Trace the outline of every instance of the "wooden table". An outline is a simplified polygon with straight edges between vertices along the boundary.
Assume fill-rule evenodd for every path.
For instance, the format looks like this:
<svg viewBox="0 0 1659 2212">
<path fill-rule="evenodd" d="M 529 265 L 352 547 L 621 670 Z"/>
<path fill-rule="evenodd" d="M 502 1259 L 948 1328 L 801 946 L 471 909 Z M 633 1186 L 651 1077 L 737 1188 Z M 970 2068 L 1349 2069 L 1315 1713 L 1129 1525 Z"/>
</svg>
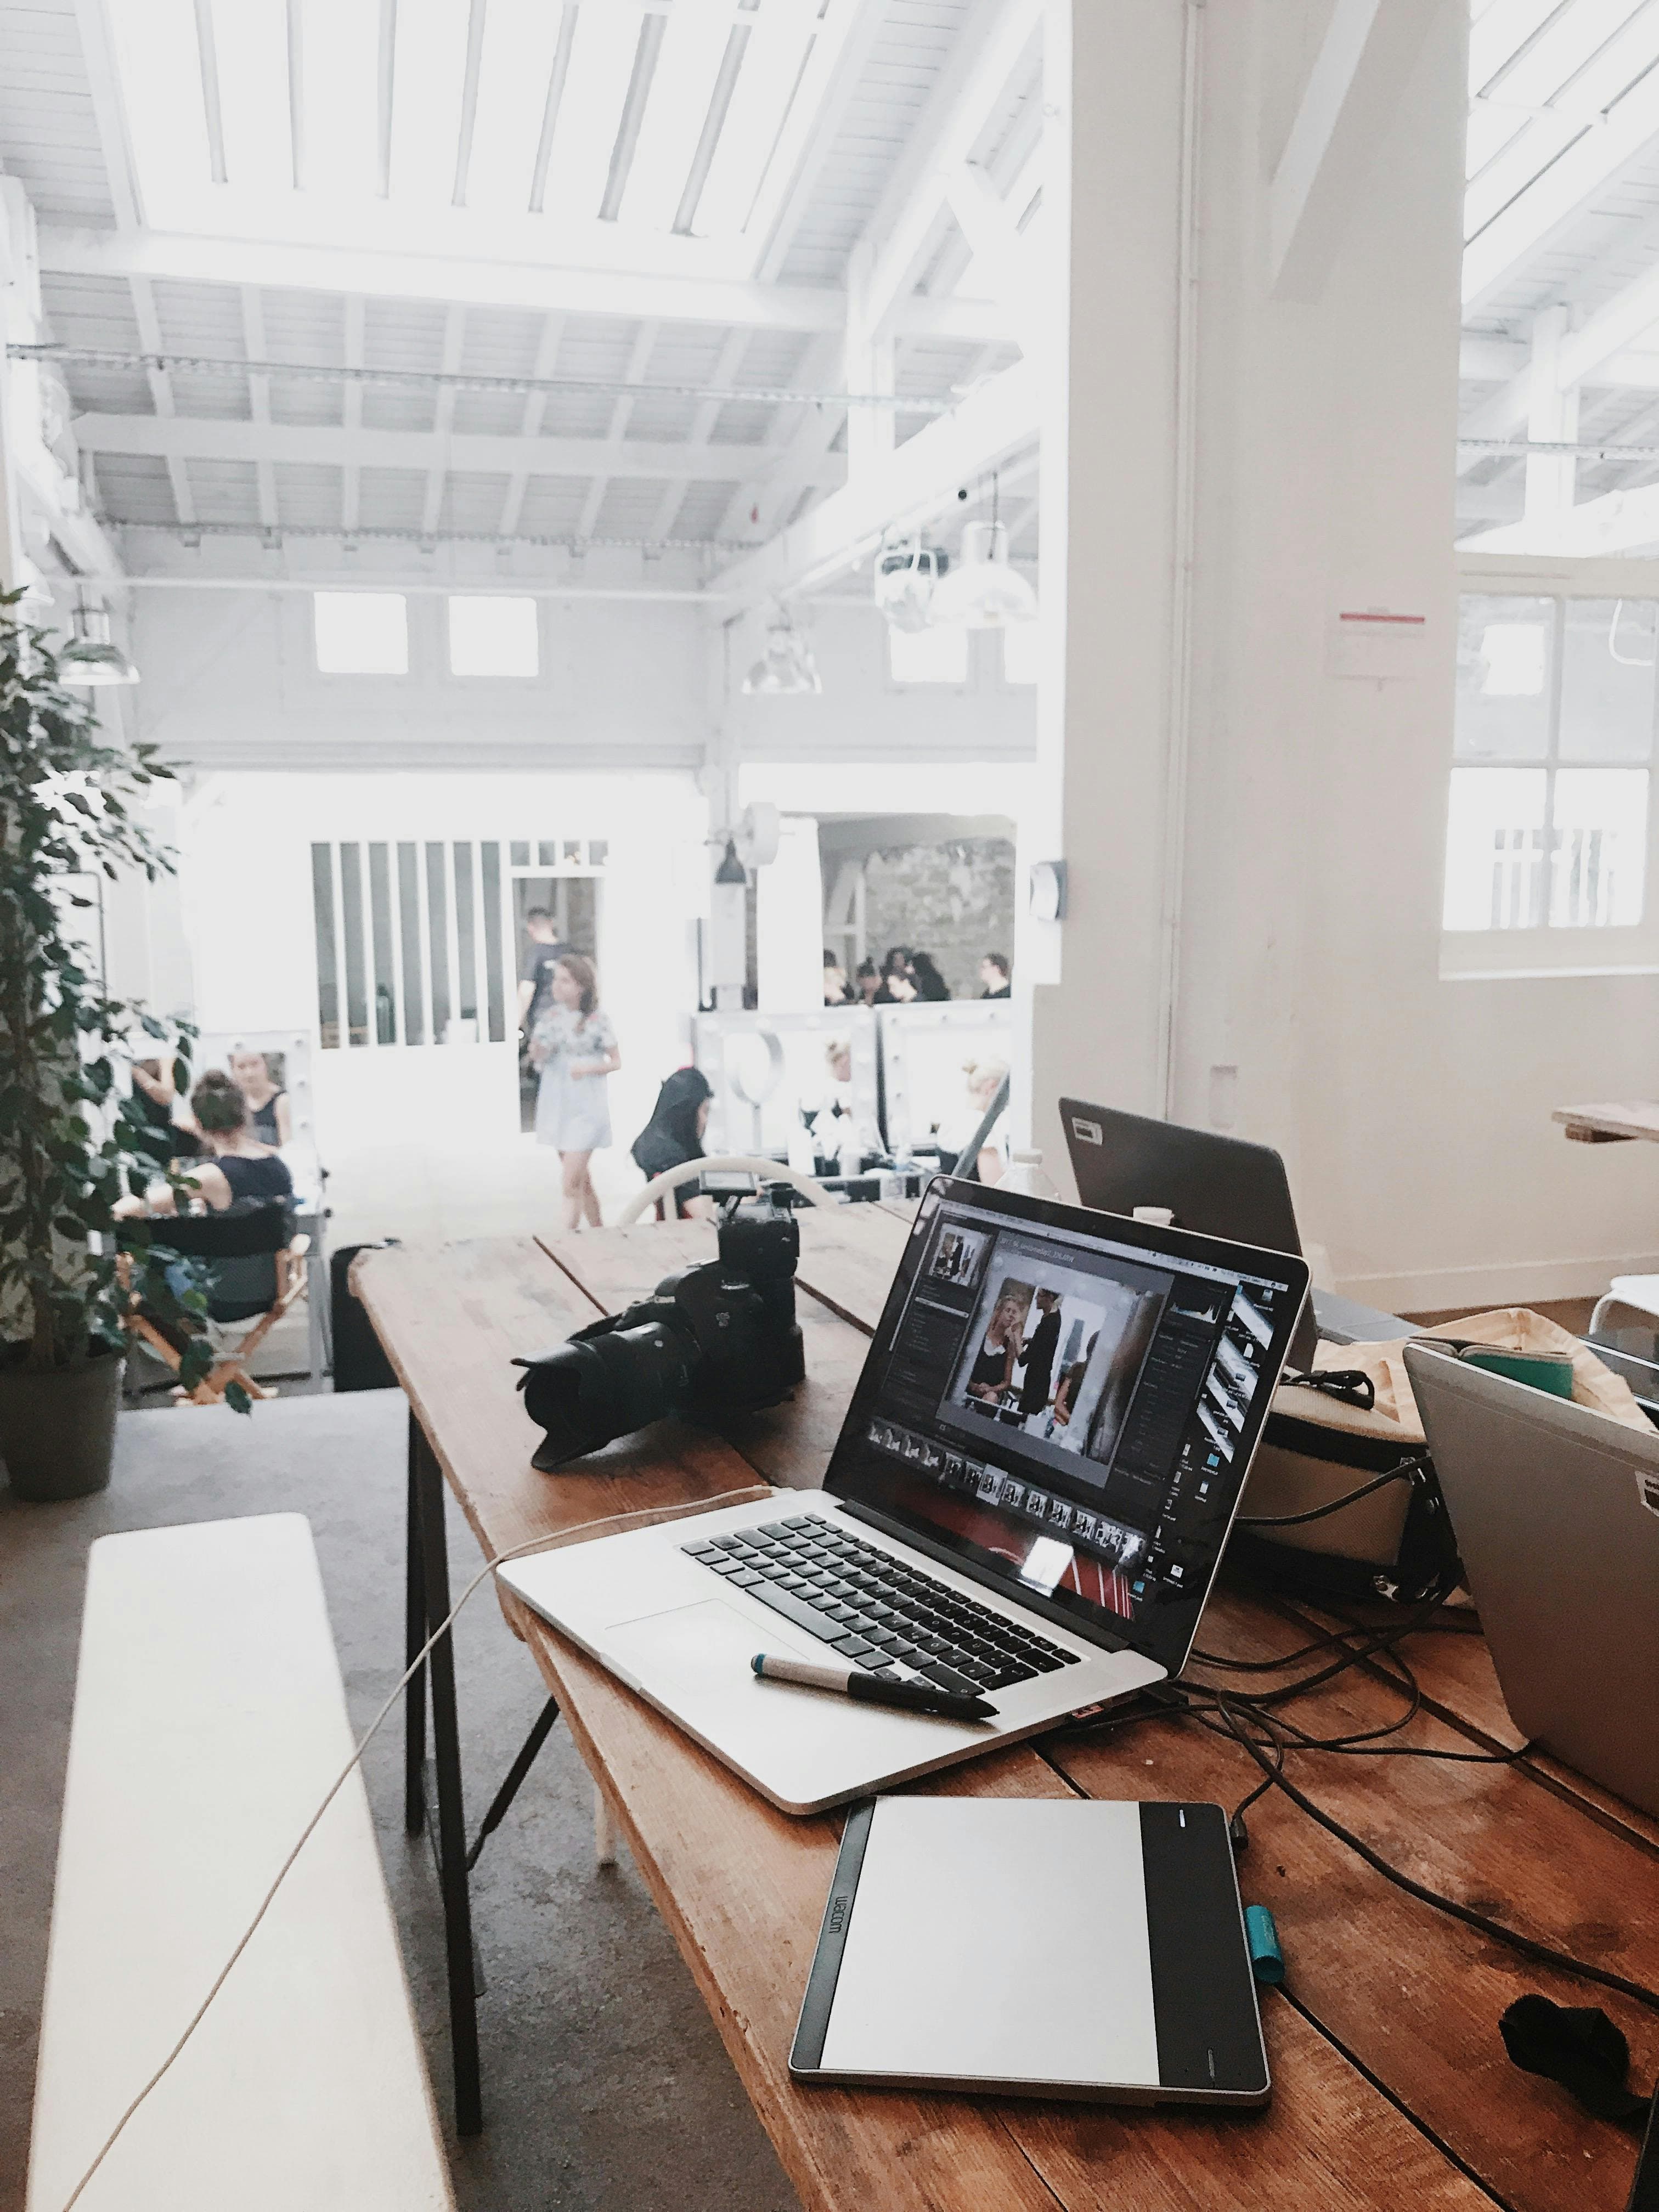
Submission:
<svg viewBox="0 0 1659 2212">
<path fill-rule="evenodd" d="M 1569 1140 L 1595 1144 L 1639 1140 L 1659 1141 L 1659 1102 L 1632 1101 L 1595 1103 L 1557 1109 L 1551 1118 L 1562 1127 Z"/>
<path fill-rule="evenodd" d="M 1645 2087 L 1659 2065 L 1659 2021 L 1634 2005 L 1525 1961 L 1400 1893 L 1275 1791 L 1251 1809 L 1242 1887 L 1276 1912 L 1290 1977 L 1263 2004 L 1275 2098 L 1259 2118 L 795 2087 L 786 2060 L 837 1844 L 836 1816 L 793 1820 L 777 1812 L 507 1595 L 503 1601 L 611 1805 L 805 2206 L 847 2212 L 1266 2212 L 1432 2207 L 1432 2212 L 1618 2212 L 1630 2188 L 1635 2141 L 1509 2064 L 1497 2030 L 1500 2013 L 1527 1989 L 1571 2005 L 1603 2002 L 1632 2041 L 1634 2079 Z M 357 1263 L 357 1286 L 410 1400 L 414 1465 L 448 1481 L 488 1551 L 641 1507 L 666 1510 L 765 1478 L 809 1486 L 818 1480 L 907 1228 L 878 1207 L 803 1215 L 802 1309 L 810 1379 L 795 1406 L 747 1418 L 726 1437 L 669 1423 L 556 1477 L 529 1468 L 535 1442 L 506 1363 L 645 1290 L 668 1267 L 713 1254 L 713 1231 L 699 1223 L 373 1253 Z M 1304 1789 L 1399 1869 L 1537 1937 L 1653 1985 L 1659 1983 L 1659 1825 L 1543 1759 L 1501 1765 L 1308 1754 L 1294 1766 Z M 1165 1716 L 1096 1740 L 1075 1733 L 1013 1747 L 918 1786 L 966 1794 L 1240 1800 L 1258 1778 L 1243 1753 L 1190 1723 Z M 1424 1711 L 1398 1741 L 1475 1750 L 1517 1741 L 1480 1637 L 1445 1632 L 1417 1636 L 1406 1649 L 1426 1693 Z M 1248 1593 L 1224 1589 L 1206 1613 L 1201 1647 L 1234 1659 L 1286 1654 L 1304 1640 L 1304 1624 Z M 1354 1668 L 1296 1711 L 1322 1734 L 1374 1725 L 1399 1709 L 1380 1679 Z"/>
</svg>

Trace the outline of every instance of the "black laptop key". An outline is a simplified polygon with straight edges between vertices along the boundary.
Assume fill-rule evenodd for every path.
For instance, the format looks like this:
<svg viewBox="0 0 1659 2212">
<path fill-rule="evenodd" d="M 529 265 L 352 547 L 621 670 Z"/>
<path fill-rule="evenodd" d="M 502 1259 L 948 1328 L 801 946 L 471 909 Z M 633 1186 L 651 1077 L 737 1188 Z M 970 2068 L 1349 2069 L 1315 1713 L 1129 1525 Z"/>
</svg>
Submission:
<svg viewBox="0 0 1659 2212">
<path fill-rule="evenodd" d="M 960 1695 L 977 1696 L 982 1686 L 938 1660 L 929 1659 L 923 1662 L 918 1671 L 938 1686 Z"/>
<path fill-rule="evenodd" d="M 791 1594 L 762 1582 L 754 1586 L 751 1595 L 775 1612 L 829 1644 L 848 1634 L 847 1626 Z"/>
<path fill-rule="evenodd" d="M 856 1635 L 848 1634 L 837 1638 L 832 1647 L 849 1658 L 860 1659 L 872 1655 L 875 1647 Z"/>
<path fill-rule="evenodd" d="M 733 1587 L 743 1588 L 753 1587 L 762 1583 L 763 1578 L 747 1567 L 743 1567 L 727 1577 Z"/>
</svg>

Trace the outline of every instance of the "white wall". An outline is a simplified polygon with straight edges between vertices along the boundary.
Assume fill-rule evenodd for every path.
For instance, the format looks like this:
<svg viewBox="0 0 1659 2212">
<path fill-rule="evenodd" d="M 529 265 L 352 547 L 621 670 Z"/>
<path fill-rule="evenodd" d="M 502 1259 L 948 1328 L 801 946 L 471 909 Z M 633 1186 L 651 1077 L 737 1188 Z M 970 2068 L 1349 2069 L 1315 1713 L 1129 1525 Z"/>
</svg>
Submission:
<svg viewBox="0 0 1659 2212">
<path fill-rule="evenodd" d="M 1306 1234 L 1328 1244 L 1343 1287 L 1396 1310 L 1583 1293 L 1624 1268 L 1659 1266 L 1659 1150 L 1569 1146 L 1548 1117 L 1568 1100 L 1653 1094 L 1659 977 L 1441 981 L 1438 929 L 1455 652 L 1453 514 L 1466 9 L 1447 0 L 1320 301 L 1276 301 L 1266 293 L 1266 189 L 1329 9 L 1306 0 L 1205 9 L 1193 696 L 1179 851 L 1179 965 L 1170 1107 L 1200 1126 L 1227 1118 L 1225 1068 L 1237 1068 L 1232 1126 L 1285 1151 Z M 1064 757 L 1065 836 L 1075 894 L 1058 988 L 1038 994 L 1036 1091 L 1042 1141 L 1060 1145 L 1048 1101 L 1064 1086 L 1156 1113 L 1161 910 L 1173 887 L 1159 857 L 1167 768 L 1176 493 L 1171 468 L 1176 155 L 1182 93 L 1177 11 L 1157 0 L 1102 0 L 1073 10 L 1091 119 L 1076 148 L 1075 330 L 1069 552 L 1073 567 L 1064 702 L 1049 701 Z M 1426 658 L 1412 678 L 1380 684 L 1329 673 L 1330 627 L 1349 607 L 1425 613 Z M 1058 547 L 1044 561 L 1054 611 Z M 1137 199 L 1126 163 L 1153 187 Z"/>
<path fill-rule="evenodd" d="M 204 778 L 184 812 L 182 875 L 186 927 L 195 951 L 197 1018 L 203 1029 L 317 1028 L 317 990 L 309 845 L 316 839 L 604 837 L 609 845 L 599 912 L 602 999 L 618 1030 L 624 1065 L 610 1086 L 614 1133 L 623 1147 L 647 1119 L 660 1079 L 686 1059 L 696 979 L 689 909 L 696 900 L 707 812 L 687 775 L 305 775 L 222 771 Z M 514 1142 L 518 1130 L 515 1058 L 509 1044 L 318 1050 L 314 1062 L 319 1146 L 325 1157 L 384 1136 L 441 1144 Z M 675 871 L 674 854 L 689 847 L 694 865 Z"/>
<path fill-rule="evenodd" d="M 459 680 L 447 673 L 446 599 L 436 593 L 409 596 L 410 671 L 405 678 L 320 675 L 316 668 L 308 592 L 148 588 L 135 591 L 134 649 L 144 678 L 138 696 L 142 732 L 171 757 L 204 767 L 307 769 L 366 767 L 484 769 L 530 765 L 595 770 L 622 755 L 630 767 L 696 768 L 702 760 L 706 727 L 703 639 L 699 611 L 685 605 L 540 600 L 542 674 L 536 679 Z"/>
</svg>

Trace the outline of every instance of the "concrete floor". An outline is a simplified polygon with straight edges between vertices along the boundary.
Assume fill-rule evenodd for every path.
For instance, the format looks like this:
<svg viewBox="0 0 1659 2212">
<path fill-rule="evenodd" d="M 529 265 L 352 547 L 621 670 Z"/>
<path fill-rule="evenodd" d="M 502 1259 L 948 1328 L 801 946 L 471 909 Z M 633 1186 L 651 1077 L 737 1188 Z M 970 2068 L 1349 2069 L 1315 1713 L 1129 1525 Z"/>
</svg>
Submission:
<svg viewBox="0 0 1659 2212">
<path fill-rule="evenodd" d="M 449 2147 L 462 2212 L 790 2212 L 798 2202 L 749 2106 L 686 1970 L 631 1864 L 601 1874 L 593 1866 L 591 1787 L 562 1729 L 556 1729 L 505 1823 L 486 1846 L 473 1880 L 475 1929 L 489 1989 L 480 2005 L 486 2121 L 483 2137 Z M 114 1480 L 106 1494 L 64 1505 L 24 1506 L 0 1492 L 0 1868 L 4 1869 L 0 1954 L 0 2212 L 21 2206 L 40 2002 L 88 1543 L 111 1531 L 276 1510 L 306 1512 L 314 1530 L 353 1721 L 365 1725 L 401 1670 L 405 1413 L 400 1394 L 271 1401 L 246 1421 L 221 1409 L 149 1410 L 121 1417 Z M 366 1756 L 365 1777 L 441 2112 L 451 2107 L 440 1914 L 428 1847 L 406 1840 L 401 1825 L 401 1734 L 390 1723 Z M 542 1703 L 542 1684 L 483 1587 L 456 1630 L 468 1811 L 474 1826 Z M 458 1586 L 477 1561 L 477 1546 L 451 1505 L 451 1570 Z"/>
</svg>

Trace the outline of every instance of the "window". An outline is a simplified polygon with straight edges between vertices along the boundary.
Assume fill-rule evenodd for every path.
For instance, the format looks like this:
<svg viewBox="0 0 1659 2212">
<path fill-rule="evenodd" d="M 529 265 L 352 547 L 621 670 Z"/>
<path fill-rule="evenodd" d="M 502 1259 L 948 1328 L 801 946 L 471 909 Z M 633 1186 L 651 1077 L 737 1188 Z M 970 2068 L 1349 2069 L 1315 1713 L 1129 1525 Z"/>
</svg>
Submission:
<svg viewBox="0 0 1659 2212">
<path fill-rule="evenodd" d="M 1009 625 L 1002 633 L 1004 683 L 1008 685 L 1030 686 L 1038 684 L 1041 646 L 1040 624 L 1034 620 Z"/>
<path fill-rule="evenodd" d="M 963 626 L 941 626 L 912 633 L 889 628 L 887 633 L 890 677 L 894 684 L 902 685 L 929 684 L 964 686 L 968 677 L 968 632 Z"/>
<path fill-rule="evenodd" d="M 1461 603 L 1455 739 L 1444 884 L 1443 927 L 1451 933 L 1632 931 L 1644 921 L 1659 633 L 1659 601 L 1469 594 Z M 1597 958 L 1596 943 L 1582 936 L 1555 941 L 1550 965 L 1561 956 Z"/>
<path fill-rule="evenodd" d="M 535 678 L 540 671 L 537 604 L 533 597 L 469 597 L 448 599 L 449 662 L 452 673 L 465 677 Z"/>
<path fill-rule="evenodd" d="M 402 594 L 361 592 L 317 592 L 313 597 L 317 668 L 325 673 L 406 675 L 410 667 L 406 600 Z"/>
</svg>

